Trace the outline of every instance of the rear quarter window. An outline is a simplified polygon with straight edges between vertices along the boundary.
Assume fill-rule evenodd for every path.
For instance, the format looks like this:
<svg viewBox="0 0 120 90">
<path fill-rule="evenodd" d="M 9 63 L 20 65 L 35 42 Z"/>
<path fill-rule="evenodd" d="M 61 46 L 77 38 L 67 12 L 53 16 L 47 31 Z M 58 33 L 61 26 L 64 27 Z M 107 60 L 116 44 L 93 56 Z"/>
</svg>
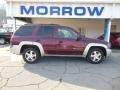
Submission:
<svg viewBox="0 0 120 90">
<path fill-rule="evenodd" d="M 21 27 L 16 31 L 14 35 L 17 36 L 31 36 L 34 30 L 35 30 L 35 26 L 23 26 Z"/>
</svg>

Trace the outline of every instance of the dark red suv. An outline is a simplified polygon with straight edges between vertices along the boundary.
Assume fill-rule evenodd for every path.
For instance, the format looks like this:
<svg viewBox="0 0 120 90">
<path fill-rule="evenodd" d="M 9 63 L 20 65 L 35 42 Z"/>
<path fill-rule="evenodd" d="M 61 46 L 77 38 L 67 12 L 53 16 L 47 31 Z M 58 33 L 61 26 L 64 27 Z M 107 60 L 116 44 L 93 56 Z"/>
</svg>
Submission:
<svg viewBox="0 0 120 90">
<path fill-rule="evenodd" d="M 45 56 L 62 56 L 81 57 L 85 57 L 88 62 L 96 64 L 102 62 L 106 56 L 107 57 L 111 52 L 111 51 L 108 46 L 108 43 L 104 41 L 100 40 L 93 39 L 82 37 L 79 32 L 78 32 L 72 28 L 65 26 L 58 25 L 54 24 L 38 24 L 36 25 L 32 24 L 29 24 L 22 26 L 16 31 L 11 39 L 11 51 L 16 54 L 22 54 L 24 60 L 28 63 L 33 63 L 41 59 L 40 58 L 40 57 Z"/>
<path fill-rule="evenodd" d="M 110 43 L 112 47 L 120 47 L 120 32 L 111 32 L 110 35 Z M 103 34 L 102 36 L 100 36 L 97 38 L 103 40 L 104 38 Z"/>
</svg>

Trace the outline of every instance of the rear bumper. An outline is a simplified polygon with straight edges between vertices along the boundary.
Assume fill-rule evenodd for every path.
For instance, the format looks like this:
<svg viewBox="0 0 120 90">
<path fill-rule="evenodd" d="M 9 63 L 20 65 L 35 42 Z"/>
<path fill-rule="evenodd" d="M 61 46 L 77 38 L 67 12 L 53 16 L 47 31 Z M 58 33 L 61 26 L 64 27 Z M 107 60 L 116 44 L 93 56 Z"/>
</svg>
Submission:
<svg viewBox="0 0 120 90">
<path fill-rule="evenodd" d="M 109 57 L 107 56 L 111 56 L 110 55 L 112 51 L 112 50 L 108 48 L 106 49 L 107 55 L 105 56 Z"/>
</svg>

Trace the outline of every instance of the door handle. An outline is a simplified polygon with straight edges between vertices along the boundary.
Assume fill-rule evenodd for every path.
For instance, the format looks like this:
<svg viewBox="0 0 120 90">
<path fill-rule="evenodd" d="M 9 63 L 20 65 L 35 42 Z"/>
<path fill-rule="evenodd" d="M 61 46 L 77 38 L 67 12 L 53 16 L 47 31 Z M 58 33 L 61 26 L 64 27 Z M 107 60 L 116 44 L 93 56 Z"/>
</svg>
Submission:
<svg viewBox="0 0 120 90">
<path fill-rule="evenodd" d="M 59 43 L 63 43 L 63 41 L 59 41 Z"/>
<path fill-rule="evenodd" d="M 39 42 L 39 40 L 36 40 L 36 42 Z"/>
</svg>

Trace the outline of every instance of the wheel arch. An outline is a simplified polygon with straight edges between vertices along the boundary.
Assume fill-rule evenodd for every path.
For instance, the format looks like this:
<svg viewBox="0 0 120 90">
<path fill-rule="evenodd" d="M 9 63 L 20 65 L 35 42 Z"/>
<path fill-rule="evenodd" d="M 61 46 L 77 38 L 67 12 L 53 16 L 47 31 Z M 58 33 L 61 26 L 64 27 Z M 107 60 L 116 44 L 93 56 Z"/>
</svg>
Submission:
<svg viewBox="0 0 120 90">
<path fill-rule="evenodd" d="M 83 57 L 86 57 L 88 53 L 90 50 L 90 49 L 95 48 L 101 48 L 99 49 L 103 50 L 104 55 L 107 56 L 107 51 L 106 50 L 107 46 L 103 44 L 95 43 L 91 43 L 87 45 L 83 53 Z"/>
<path fill-rule="evenodd" d="M 20 55 L 22 53 L 25 48 L 27 48 L 32 47 L 37 49 L 41 55 L 42 56 L 44 56 L 44 50 L 42 44 L 41 44 L 37 42 L 24 41 L 22 42 L 21 42 L 19 46 L 20 50 Z"/>
</svg>

